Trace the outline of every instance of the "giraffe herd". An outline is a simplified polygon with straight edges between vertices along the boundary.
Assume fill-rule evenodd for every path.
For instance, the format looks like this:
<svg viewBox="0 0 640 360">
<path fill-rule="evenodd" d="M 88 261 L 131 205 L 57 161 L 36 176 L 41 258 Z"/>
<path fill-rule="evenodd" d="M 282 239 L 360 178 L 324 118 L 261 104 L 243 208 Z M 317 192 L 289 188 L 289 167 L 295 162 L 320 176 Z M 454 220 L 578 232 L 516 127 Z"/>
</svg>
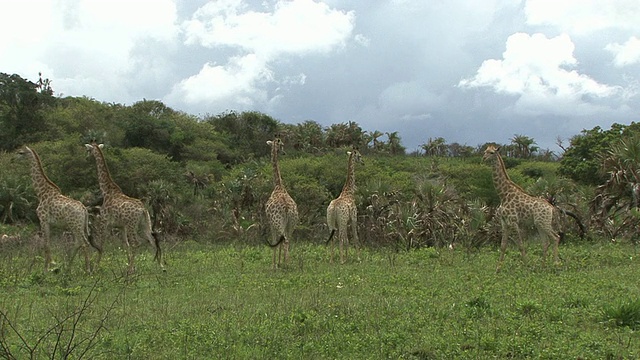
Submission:
<svg viewBox="0 0 640 360">
<path fill-rule="evenodd" d="M 96 160 L 98 183 L 103 199 L 94 231 L 103 236 L 111 234 L 112 229 L 117 229 L 128 256 L 128 273 L 135 273 L 134 252 L 132 248 L 140 237 L 148 242 L 154 250 L 156 261 L 164 272 L 165 263 L 157 234 L 153 231 L 149 214 L 142 201 L 125 195 L 111 177 L 102 149 L 104 145 L 93 142 L 85 145 L 87 152 Z M 520 226 L 523 221 L 531 220 L 543 238 L 543 257 L 546 258 L 549 241 L 553 241 L 554 262 L 559 263 L 558 253 L 559 235 L 553 228 L 558 215 L 557 209 L 544 199 L 529 195 L 509 178 L 499 151 L 499 147 L 488 145 L 482 160 L 493 164 L 493 181 L 501 202 L 496 212 L 502 226 L 502 237 L 497 272 L 501 269 L 510 233 L 514 232 L 523 257 L 525 253 Z M 63 195 L 59 187 L 50 180 L 45 173 L 40 158 L 34 149 L 26 147 L 17 153 L 29 160 L 33 187 L 39 202 L 36 212 L 39 220 L 44 243 L 45 261 L 44 267 L 47 272 L 52 261 L 50 249 L 51 226 L 56 225 L 71 233 L 75 244 L 81 247 L 85 258 L 85 271 L 91 272 L 89 248 L 93 248 L 98 252 L 97 265 L 102 257 L 102 248 L 95 240 L 90 231 L 88 210 L 81 202 Z M 288 262 L 290 242 L 299 220 L 297 205 L 284 186 L 281 175 L 278 158 L 280 154 L 284 155 L 284 142 L 278 137 L 266 142 L 271 149 L 274 188 L 265 206 L 265 212 L 271 235 L 271 241 L 267 240 L 268 245 L 273 248 L 272 268 L 277 269 Z M 334 234 L 339 242 L 340 261 L 343 265 L 347 260 L 349 241 L 349 226 L 351 231 L 351 238 L 359 254 L 355 174 L 356 163 L 364 165 L 363 157 L 355 147 L 348 153 L 346 181 L 340 195 L 329 203 L 327 210 L 327 224 L 330 232 L 327 243 L 331 242 L 331 263 L 334 256 Z"/>
</svg>

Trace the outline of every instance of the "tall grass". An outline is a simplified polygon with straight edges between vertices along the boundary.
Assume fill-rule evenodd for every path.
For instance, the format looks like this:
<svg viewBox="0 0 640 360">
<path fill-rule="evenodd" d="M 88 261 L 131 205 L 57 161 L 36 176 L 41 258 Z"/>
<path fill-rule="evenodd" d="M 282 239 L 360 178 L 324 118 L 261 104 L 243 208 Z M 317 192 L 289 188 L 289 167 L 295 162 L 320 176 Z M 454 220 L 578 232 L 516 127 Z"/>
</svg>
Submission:
<svg viewBox="0 0 640 360">
<path fill-rule="evenodd" d="M 640 296 L 640 265 L 631 244 L 575 244 L 562 247 L 563 266 L 543 265 L 539 248 L 530 243 L 528 257 L 522 260 L 515 250 L 508 254 L 501 274 L 494 273 L 498 250 L 486 247 L 477 252 L 427 248 L 390 254 L 385 248 L 363 250 L 359 262 L 355 259 L 344 265 L 329 265 L 327 247 L 294 242 L 288 267 L 274 271 L 270 269 L 271 249 L 240 244 L 207 246 L 187 241 L 167 252 L 168 272 L 161 273 L 147 248 L 138 249 L 137 274 L 126 276 L 125 254 L 115 247 L 108 248 L 97 273 L 85 274 L 79 261 L 54 273 L 43 274 L 40 259 L 31 267 L 33 252 L 18 248 L 0 254 L 0 344 L 6 357 L 22 358 L 161 359 L 188 359 L 221 358 L 240 359 L 307 358 L 312 359 L 335 358 L 363 359 L 382 358 L 426 359 L 541 358 L 640 358 L 640 333 L 616 318 L 619 312 L 632 319 L 638 307 L 621 308 L 621 304 L 636 304 Z"/>
</svg>

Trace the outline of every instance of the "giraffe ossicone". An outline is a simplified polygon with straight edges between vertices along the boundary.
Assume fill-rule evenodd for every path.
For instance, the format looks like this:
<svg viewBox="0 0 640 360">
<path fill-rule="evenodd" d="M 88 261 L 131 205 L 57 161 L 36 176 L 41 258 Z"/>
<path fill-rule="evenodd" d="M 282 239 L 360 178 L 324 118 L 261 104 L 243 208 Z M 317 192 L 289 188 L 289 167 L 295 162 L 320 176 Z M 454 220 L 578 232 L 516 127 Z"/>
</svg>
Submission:
<svg viewBox="0 0 640 360">
<path fill-rule="evenodd" d="M 504 258 L 510 232 L 515 230 L 516 240 L 520 248 L 523 259 L 526 253 L 519 224 L 531 219 L 543 240 L 543 259 L 546 259 L 549 241 L 553 241 L 553 254 L 555 263 L 559 264 L 558 249 L 560 238 L 554 227 L 554 221 L 558 218 L 557 209 L 545 199 L 529 195 L 509 178 L 503 161 L 499 153 L 500 147 L 493 145 L 488 145 L 483 156 L 483 161 L 491 162 L 493 167 L 493 181 L 501 202 L 496 212 L 501 222 L 502 235 L 500 256 L 496 271 L 500 271 Z"/>
<path fill-rule="evenodd" d="M 355 179 L 355 163 L 364 164 L 362 156 L 358 150 L 353 147 L 352 151 L 348 151 L 347 172 L 346 180 L 341 193 L 338 198 L 332 200 L 327 208 L 327 222 L 330 232 L 327 242 L 331 242 L 331 251 L 330 262 L 333 262 L 334 250 L 334 243 L 332 240 L 336 231 L 338 233 L 340 257 L 341 263 L 345 263 L 347 259 L 349 242 L 348 235 L 349 226 L 351 227 L 352 239 L 359 252 L 359 242 L 357 230 L 357 205 L 355 199 L 355 192 L 356 188 Z"/>
</svg>

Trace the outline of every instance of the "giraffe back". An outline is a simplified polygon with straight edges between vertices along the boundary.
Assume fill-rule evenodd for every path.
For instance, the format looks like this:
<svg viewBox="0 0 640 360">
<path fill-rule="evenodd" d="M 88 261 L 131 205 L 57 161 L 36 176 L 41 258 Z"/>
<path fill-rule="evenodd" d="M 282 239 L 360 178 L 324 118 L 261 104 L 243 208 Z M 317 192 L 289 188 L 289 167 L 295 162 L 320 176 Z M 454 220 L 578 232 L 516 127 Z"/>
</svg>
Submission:
<svg viewBox="0 0 640 360">
<path fill-rule="evenodd" d="M 298 212 L 296 203 L 287 192 L 285 189 L 276 187 L 272 192 L 265 206 L 266 214 L 268 220 L 273 230 L 282 235 L 290 235 L 298 222 Z"/>
</svg>

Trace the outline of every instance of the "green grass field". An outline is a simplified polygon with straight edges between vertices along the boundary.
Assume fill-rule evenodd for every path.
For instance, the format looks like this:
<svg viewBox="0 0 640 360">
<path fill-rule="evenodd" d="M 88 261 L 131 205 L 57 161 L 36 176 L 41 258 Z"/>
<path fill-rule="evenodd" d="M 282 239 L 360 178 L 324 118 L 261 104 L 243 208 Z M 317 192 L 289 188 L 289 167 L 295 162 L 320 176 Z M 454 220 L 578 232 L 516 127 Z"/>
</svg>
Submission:
<svg viewBox="0 0 640 360">
<path fill-rule="evenodd" d="M 0 256 L 1 355 L 11 358 L 164 359 L 195 359 L 218 358 L 241 359 L 456 359 L 640 359 L 640 250 L 629 244 L 586 244 L 561 246 L 562 266 L 543 265 L 539 243 L 529 242 L 527 259 L 522 260 L 517 250 L 511 247 L 501 273 L 494 273 L 499 251 L 488 247 L 469 255 L 464 250 L 426 249 L 398 253 L 384 249 L 364 249 L 360 260 L 341 265 L 328 263 L 328 248 L 322 245 L 292 244 L 290 261 L 286 269 L 271 270 L 271 249 L 263 246 L 227 245 L 208 245 L 186 242 L 167 249 L 168 271 L 162 274 L 147 247 L 138 249 L 137 274 L 125 276 L 125 254 L 114 247 L 108 248 L 98 270 L 92 275 L 84 274 L 82 261 L 77 256 L 72 267 L 43 275 L 40 257 L 34 261 L 35 251 L 19 248 L 5 250 Z"/>
</svg>

